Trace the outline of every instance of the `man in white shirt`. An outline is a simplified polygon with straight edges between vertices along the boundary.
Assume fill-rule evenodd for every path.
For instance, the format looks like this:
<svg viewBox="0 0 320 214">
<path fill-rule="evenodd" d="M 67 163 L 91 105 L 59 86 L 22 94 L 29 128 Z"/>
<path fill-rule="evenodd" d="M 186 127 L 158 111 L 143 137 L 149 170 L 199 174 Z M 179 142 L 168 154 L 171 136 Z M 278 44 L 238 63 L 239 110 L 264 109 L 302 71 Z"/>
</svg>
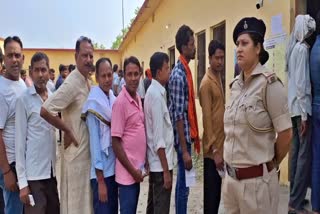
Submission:
<svg viewBox="0 0 320 214">
<path fill-rule="evenodd" d="M 39 52 L 31 58 L 31 71 L 30 75 L 32 79 L 33 83 L 17 100 L 16 105 L 16 129 L 19 130 L 16 134 L 15 143 L 17 176 L 20 190 L 20 199 L 24 205 L 24 210 L 25 214 L 59 214 L 60 210 L 55 172 L 56 147 L 55 146 L 55 128 L 46 121 L 40 115 L 40 110 L 43 103 L 52 93 L 46 87 L 49 77 L 49 60 L 46 54 Z M 36 205 L 30 207 L 31 203 L 28 195 L 32 195 Z"/>
<path fill-rule="evenodd" d="M 50 69 L 49 72 L 49 79 L 47 83 L 47 87 L 52 93 L 56 90 L 55 87 L 55 82 L 54 84 L 55 76 L 55 71 L 54 69 Z"/>
<path fill-rule="evenodd" d="M 118 66 L 119 65 L 115 64 L 113 66 L 113 78 L 112 89 L 115 96 L 116 96 L 120 93 L 118 87 L 120 83 L 120 80 L 118 72 Z"/>
<path fill-rule="evenodd" d="M 139 80 L 139 84 L 138 87 L 137 92 L 139 95 L 141 99 L 143 106 L 144 104 L 145 94 L 145 90 L 143 80 L 143 71 L 141 68 L 140 72 L 140 76 L 141 75 Z"/>
<path fill-rule="evenodd" d="M 288 108 L 291 115 L 293 134 L 290 156 L 290 189 L 289 212 L 304 213 L 304 201 L 309 184 L 311 168 L 311 159 L 312 155 L 310 138 L 311 134 L 309 125 L 310 117 L 312 113 L 311 102 L 312 98 L 311 91 L 309 60 L 309 46 L 306 42 L 306 39 L 314 32 L 316 25 L 314 19 L 308 15 L 298 15 L 295 20 L 295 25 L 291 34 L 287 48 L 286 57 L 288 80 Z"/>
<path fill-rule="evenodd" d="M 153 79 L 145 97 L 144 105 L 145 119 L 146 123 L 147 141 L 148 148 L 147 153 L 150 170 L 148 202 L 147 211 L 148 214 L 158 213 L 161 214 L 169 213 L 170 207 L 170 200 L 172 185 L 172 172 L 174 165 L 174 139 L 173 130 L 167 106 L 167 99 L 165 86 L 169 79 L 170 75 L 170 69 L 168 64 L 169 58 L 167 54 L 159 52 L 153 54 L 150 60 L 150 67 Z"/>
<path fill-rule="evenodd" d="M 4 59 L 4 63 L 6 67 L 6 72 L 0 79 L 0 104 L 1 108 L 0 113 L 0 170 L 1 168 L 0 177 L 0 186 L 3 190 L 3 194 L 5 203 L 5 213 L 12 214 L 22 214 L 23 210 L 23 204 L 20 202 L 15 169 L 15 145 L 14 141 L 15 137 L 15 106 L 17 97 L 21 95 L 23 91 L 27 88 L 23 80 L 19 78 L 20 72 L 24 62 L 24 56 L 22 52 L 23 45 L 19 37 L 14 36 L 12 37 L 7 37 L 4 42 L 4 48 L 5 52 Z"/>
</svg>

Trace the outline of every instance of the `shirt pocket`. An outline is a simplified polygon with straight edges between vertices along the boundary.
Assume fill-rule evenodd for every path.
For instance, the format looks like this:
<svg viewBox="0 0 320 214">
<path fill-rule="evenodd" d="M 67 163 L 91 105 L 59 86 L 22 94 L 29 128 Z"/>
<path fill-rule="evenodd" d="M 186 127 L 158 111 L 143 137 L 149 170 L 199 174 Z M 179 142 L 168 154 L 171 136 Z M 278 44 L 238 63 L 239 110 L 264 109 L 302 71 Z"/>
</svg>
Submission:
<svg viewBox="0 0 320 214">
<path fill-rule="evenodd" d="M 263 100 L 259 97 L 249 97 L 245 104 L 244 115 L 245 121 L 252 130 L 258 132 L 267 132 L 272 130 L 273 129 L 272 122 L 269 115 L 267 110 L 264 107 Z"/>
<path fill-rule="evenodd" d="M 46 132 L 52 129 L 52 126 L 40 116 L 40 113 L 41 105 L 33 104 L 35 105 L 29 105 L 30 111 L 30 115 L 28 115 L 29 119 L 28 125 L 31 129 L 31 127 L 35 130 L 40 130 L 39 135 L 44 135 L 49 132 Z"/>
</svg>

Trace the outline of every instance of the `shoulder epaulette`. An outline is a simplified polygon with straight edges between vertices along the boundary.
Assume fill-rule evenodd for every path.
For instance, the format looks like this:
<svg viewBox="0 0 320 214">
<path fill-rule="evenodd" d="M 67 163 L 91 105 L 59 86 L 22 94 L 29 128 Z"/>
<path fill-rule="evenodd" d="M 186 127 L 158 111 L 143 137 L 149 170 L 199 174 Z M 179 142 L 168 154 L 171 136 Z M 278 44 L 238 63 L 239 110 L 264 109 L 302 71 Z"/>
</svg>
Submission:
<svg viewBox="0 0 320 214">
<path fill-rule="evenodd" d="M 279 79 L 276 74 L 276 73 L 268 71 L 266 71 L 262 73 L 264 75 L 267 80 L 268 84 L 271 84 L 279 80 Z"/>
</svg>

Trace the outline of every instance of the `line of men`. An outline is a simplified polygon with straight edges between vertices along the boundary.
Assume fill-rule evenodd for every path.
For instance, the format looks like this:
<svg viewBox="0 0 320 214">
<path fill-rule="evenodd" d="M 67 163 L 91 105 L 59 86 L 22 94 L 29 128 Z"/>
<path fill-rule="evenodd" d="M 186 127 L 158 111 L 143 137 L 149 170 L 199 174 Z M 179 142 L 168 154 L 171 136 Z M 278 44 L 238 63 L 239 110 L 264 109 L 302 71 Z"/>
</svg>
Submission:
<svg viewBox="0 0 320 214">
<path fill-rule="evenodd" d="M 27 89 L 19 75 L 24 60 L 21 40 L 17 37 L 9 37 L 4 41 L 6 73 L 0 79 L 0 103 L 2 107 L 0 118 L 0 184 L 4 192 L 4 196 L 6 213 L 22 213 L 23 207 L 25 213 L 78 213 L 118 213 L 118 198 L 121 213 L 136 213 L 141 183 L 149 173 L 149 188 L 147 213 L 169 213 L 173 175 L 172 172 L 176 159 L 178 166 L 175 194 L 175 205 L 176 213 L 187 213 L 189 189 L 186 184 L 186 171 L 191 170 L 193 166 L 191 155 L 193 143 L 196 153 L 200 149 L 193 82 L 189 62 L 195 58 L 195 45 L 194 34 L 190 27 L 182 25 L 176 35 L 176 46 L 180 54 L 177 64 L 170 73 L 168 54 L 158 52 L 154 53 L 149 60 L 152 80 L 144 98 L 144 106 L 137 92 L 141 81 L 141 67 L 138 59 L 133 56 L 125 59 L 123 67 L 125 85 L 116 98 L 112 90 L 113 76 L 112 62 L 107 58 L 100 58 L 95 65 L 97 86 L 91 88 L 88 77 L 93 67 L 93 45 L 89 38 L 81 37 L 76 41 L 75 55 L 76 67 L 53 94 L 46 87 L 49 76 L 49 58 L 43 53 L 36 53 L 31 60 L 31 77 L 34 84 Z M 223 123 L 224 105 L 224 93 L 221 74 L 224 68 L 224 46 L 216 41 L 211 41 L 208 48 L 210 66 L 203 79 L 200 86 L 199 96 L 203 114 L 204 194 L 204 213 L 218 213 L 221 191 L 221 178 L 219 174 L 224 168 L 223 153 L 224 131 Z M 54 127 L 63 131 L 64 150 L 61 155 L 60 203 L 58 198 L 57 183 L 55 177 L 55 142 Z M 30 206 L 30 195 L 34 200 L 36 205 Z M 62 119 L 57 116 L 60 111 L 62 115 Z M 290 207 L 300 210 L 292 205 L 290 200 Z M 302 116 L 299 111 L 295 116 Z M 303 115 L 302 121 L 306 119 Z"/>
<path fill-rule="evenodd" d="M 32 57 L 30 75 L 33 83 L 28 89 L 19 75 L 24 61 L 23 46 L 19 37 L 7 37 L 4 42 L 4 62 L 7 70 L 0 79 L 0 102 L 2 107 L 0 118 L 0 185 L 4 192 L 5 213 L 15 214 L 26 213 L 84 213 L 118 213 L 118 197 L 121 213 L 136 213 L 141 183 L 148 174 L 150 184 L 149 189 L 147 213 L 169 213 L 172 184 L 172 172 L 175 162 L 174 148 L 178 157 L 178 170 L 175 201 L 176 213 L 187 213 L 187 204 L 189 189 L 186 185 L 185 170 L 192 169 L 191 146 L 195 140 L 199 150 L 199 140 L 194 98 L 193 85 L 192 76 L 188 64 L 195 56 L 195 48 L 193 31 L 185 25 L 178 30 L 176 37 L 176 44 L 181 56 L 171 75 L 168 54 L 157 52 L 150 58 L 150 67 L 153 79 L 145 97 L 144 106 L 137 92 L 140 83 L 141 69 L 139 60 L 133 56 L 126 59 L 123 64 L 125 85 L 117 97 L 113 94 L 112 87 L 113 78 L 112 63 L 109 58 L 101 58 L 95 63 L 97 86 L 91 88 L 88 77 L 93 68 L 93 43 L 88 37 L 81 37 L 76 41 L 75 55 L 76 67 L 53 94 L 47 87 L 50 64 L 46 54 L 39 52 Z M 55 128 L 62 130 L 64 150 L 61 154 L 60 191 L 58 196 L 55 165 L 56 161 Z M 169 101 L 165 87 L 168 83 Z M 62 117 L 57 116 L 60 111 Z"/>
</svg>

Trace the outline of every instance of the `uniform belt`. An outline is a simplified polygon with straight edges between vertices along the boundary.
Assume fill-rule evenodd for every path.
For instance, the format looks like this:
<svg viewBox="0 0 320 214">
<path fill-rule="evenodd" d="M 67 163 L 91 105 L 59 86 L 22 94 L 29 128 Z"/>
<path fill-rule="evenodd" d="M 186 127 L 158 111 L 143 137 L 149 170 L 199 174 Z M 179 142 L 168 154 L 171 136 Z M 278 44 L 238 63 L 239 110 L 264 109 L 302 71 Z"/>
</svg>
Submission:
<svg viewBox="0 0 320 214">
<path fill-rule="evenodd" d="M 263 176 L 263 164 L 258 165 L 245 168 L 239 168 L 231 167 L 230 165 L 226 164 L 226 169 L 228 173 L 229 176 L 237 180 L 241 180 L 259 177 Z M 271 161 L 266 163 L 265 163 L 269 172 L 273 170 L 274 169 L 274 165 L 273 161 Z"/>
</svg>

